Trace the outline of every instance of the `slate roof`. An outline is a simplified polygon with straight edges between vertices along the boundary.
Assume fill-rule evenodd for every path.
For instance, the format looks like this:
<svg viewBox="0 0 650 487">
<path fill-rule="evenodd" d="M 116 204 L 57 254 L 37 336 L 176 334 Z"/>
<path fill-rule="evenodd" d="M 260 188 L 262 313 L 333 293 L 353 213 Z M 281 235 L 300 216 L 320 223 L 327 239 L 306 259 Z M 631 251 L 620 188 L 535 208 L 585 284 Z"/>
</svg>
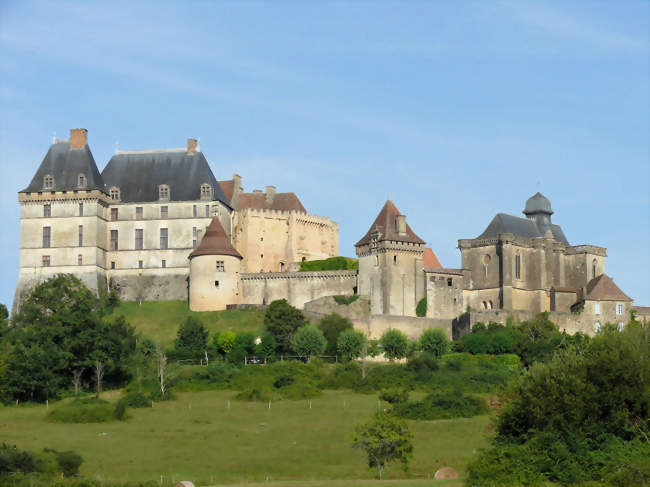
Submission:
<svg viewBox="0 0 650 487">
<path fill-rule="evenodd" d="M 240 193 L 237 204 L 237 209 L 261 209 L 284 211 L 294 211 L 308 213 L 295 193 L 275 193 L 271 201 L 267 201 L 267 197 L 266 193 L 259 192 L 257 193 Z"/>
<path fill-rule="evenodd" d="M 225 255 L 237 257 L 241 259 L 243 258 L 232 245 L 225 231 L 218 218 L 214 217 L 209 225 L 203 238 L 200 243 L 194 251 L 190 253 L 188 258 L 191 259 L 194 257 L 205 255 Z"/>
<path fill-rule="evenodd" d="M 601 274 L 589 282 L 586 287 L 586 294 L 585 299 L 589 300 L 604 301 L 632 301 L 614 282 L 610 277 L 605 274 Z"/>
<path fill-rule="evenodd" d="M 401 214 L 391 200 L 387 200 L 385 204 L 381 210 L 365 236 L 355 244 L 355 247 L 363 245 L 370 242 L 373 231 L 376 227 L 381 234 L 379 241 L 393 241 L 415 243 L 422 244 L 426 243 L 421 238 L 416 235 L 407 223 L 405 235 L 399 235 L 396 226 L 396 217 Z"/>
<path fill-rule="evenodd" d="M 442 268 L 442 267 L 437 257 L 431 248 L 426 247 L 424 251 L 423 258 L 423 266 L 430 268 Z"/>
<path fill-rule="evenodd" d="M 504 233 L 511 233 L 517 236 L 530 239 L 540 237 L 544 237 L 544 234 L 537 225 L 536 221 L 503 213 L 499 213 L 493 219 L 478 239 L 492 238 Z M 550 228 L 554 238 L 557 241 L 569 245 L 569 244 L 560 226 L 551 223 Z"/>
<path fill-rule="evenodd" d="M 36 173 L 30 183 L 21 193 L 28 192 L 53 191 L 90 190 L 99 190 L 106 192 L 104 181 L 98 169 L 88 145 L 78 149 L 71 149 L 69 140 L 57 140 L 50 147 Z M 44 190 L 43 183 L 45 175 L 51 175 L 54 179 L 54 186 Z M 78 177 L 82 173 L 86 178 L 86 184 L 83 188 L 78 186 Z"/>
<path fill-rule="evenodd" d="M 524 214 L 529 215 L 539 213 L 553 214 L 551 206 L 550 200 L 544 196 L 538 191 L 536 194 L 529 198 L 526 202 L 525 208 L 523 212 Z"/>
<path fill-rule="evenodd" d="M 212 200 L 218 200 L 230 207 L 230 205 L 212 172 L 207 161 L 202 152 L 197 151 L 189 155 L 185 149 L 171 149 L 167 150 L 137 151 L 118 152 L 112 157 L 102 173 L 107 190 L 116 186 L 120 191 L 120 201 L 125 202 L 153 202 L 159 200 L 158 186 L 163 184 L 170 185 L 170 201 L 193 201 L 201 199 L 200 188 L 203 183 L 211 184 L 213 195 Z"/>
</svg>

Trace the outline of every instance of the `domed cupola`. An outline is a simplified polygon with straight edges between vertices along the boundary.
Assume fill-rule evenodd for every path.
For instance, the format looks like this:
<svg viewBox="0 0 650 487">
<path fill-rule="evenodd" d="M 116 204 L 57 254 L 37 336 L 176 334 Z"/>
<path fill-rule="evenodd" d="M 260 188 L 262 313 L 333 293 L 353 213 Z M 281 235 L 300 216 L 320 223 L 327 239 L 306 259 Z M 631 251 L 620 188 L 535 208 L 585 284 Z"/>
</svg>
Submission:
<svg viewBox="0 0 650 487">
<path fill-rule="evenodd" d="M 528 199 L 523 212 L 529 220 L 534 220 L 541 234 L 545 234 L 548 229 L 549 231 L 551 224 L 551 216 L 553 213 L 551 206 L 550 200 L 548 199 L 539 192 Z"/>
</svg>

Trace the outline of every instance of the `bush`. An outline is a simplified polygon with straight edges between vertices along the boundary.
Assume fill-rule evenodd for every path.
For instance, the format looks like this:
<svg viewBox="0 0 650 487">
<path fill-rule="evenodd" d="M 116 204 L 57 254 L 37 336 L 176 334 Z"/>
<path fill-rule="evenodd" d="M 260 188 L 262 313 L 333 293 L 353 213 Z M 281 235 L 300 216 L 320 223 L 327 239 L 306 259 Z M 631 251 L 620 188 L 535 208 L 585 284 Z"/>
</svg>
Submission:
<svg viewBox="0 0 650 487">
<path fill-rule="evenodd" d="M 389 329 L 382 334 L 380 341 L 380 343 L 383 349 L 385 357 L 392 361 L 392 360 L 406 357 L 408 349 L 408 339 L 404 333 L 396 329 Z"/>
<path fill-rule="evenodd" d="M 260 401 L 265 402 L 273 399 L 274 395 L 270 394 L 268 391 L 253 387 L 254 388 L 248 388 L 236 394 L 235 399 L 243 401 L 252 402 Z"/>
<path fill-rule="evenodd" d="M 126 419 L 127 415 L 126 410 L 126 403 L 124 399 L 120 399 L 115 405 L 114 411 L 113 414 L 114 418 L 121 421 L 122 420 Z"/>
<path fill-rule="evenodd" d="M 311 383 L 299 382 L 280 388 L 279 392 L 282 398 L 292 400 L 306 399 L 319 396 L 323 393 L 318 387 Z"/>
<path fill-rule="evenodd" d="M 133 408 L 140 408 L 151 407 L 151 401 L 148 397 L 143 394 L 139 392 L 130 392 L 124 396 L 123 400 L 124 400 L 126 406 Z"/>
<path fill-rule="evenodd" d="M 83 457 L 72 451 L 67 451 L 59 452 L 55 450 L 50 450 L 46 449 L 45 451 L 51 451 L 54 455 L 60 472 L 66 477 L 78 476 L 79 472 L 79 468 L 83 462 Z"/>
<path fill-rule="evenodd" d="M 274 388 L 280 388 L 288 386 L 293 384 L 295 381 L 294 377 L 291 375 L 284 374 L 286 375 L 281 375 L 276 378 L 273 383 Z"/>
<path fill-rule="evenodd" d="M 353 360 L 359 357 L 363 354 L 363 350 L 366 344 L 367 339 L 364 333 L 353 329 L 344 330 L 338 337 L 337 344 L 337 352 L 343 361 L 348 361 Z"/>
<path fill-rule="evenodd" d="M 439 329 L 427 329 L 422 334 L 420 338 L 420 350 L 430 353 L 439 358 L 449 350 L 449 342 L 444 331 Z"/>
<path fill-rule="evenodd" d="M 68 403 L 60 404 L 48 413 L 46 417 L 48 421 L 60 423 L 92 423 L 109 422 L 117 418 L 115 406 L 103 400 L 94 398 L 92 399 L 76 399 Z"/>
<path fill-rule="evenodd" d="M 408 390 L 413 390 L 415 387 L 415 381 L 413 376 L 404 366 L 396 364 L 368 364 L 367 369 L 366 378 L 358 383 L 355 389 L 358 392 L 367 393 L 376 392 L 384 389 L 388 389 L 398 385 Z"/>
<path fill-rule="evenodd" d="M 337 257 L 333 257 L 326 259 L 300 262 L 300 272 L 312 271 L 335 270 L 358 270 L 358 260 L 356 259 L 348 258 L 339 256 Z"/>
<path fill-rule="evenodd" d="M 437 371 L 439 369 L 439 365 L 437 357 L 431 353 L 421 352 L 410 357 L 406 366 L 406 369 L 414 374 L 414 379 L 420 383 L 426 383 L 431 380 L 433 372 Z"/>
<path fill-rule="evenodd" d="M 325 376 L 320 383 L 320 387 L 324 389 L 338 389 L 343 388 L 354 389 L 358 387 L 361 382 L 362 374 L 361 365 L 355 361 L 348 361 L 350 362 L 337 363 L 334 367 L 330 369 L 330 373 Z"/>
<path fill-rule="evenodd" d="M 417 303 L 416 308 L 416 316 L 420 317 L 424 317 L 426 316 L 427 308 L 427 301 L 426 297 L 424 297 Z"/>
<path fill-rule="evenodd" d="M 484 401 L 475 397 L 457 391 L 449 394 L 431 394 L 427 396 L 421 401 L 408 401 L 396 404 L 393 409 L 393 413 L 398 416 L 408 419 L 421 420 L 446 419 L 460 417 L 470 417 L 481 414 L 485 414 L 489 411 Z"/>
<path fill-rule="evenodd" d="M 353 326 L 349 319 L 343 317 L 336 313 L 332 313 L 322 318 L 317 326 L 322 332 L 327 342 L 327 346 L 325 352 L 328 355 L 336 355 L 337 351 L 337 342 L 340 335 L 344 331 L 353 329 Z"/>
<path fill-rule="evenodd" d="M 11 480 L 7 485 L 33 485 L 32 480 L 43 481 L 42 485 L 48 485 L 53 476 L 60 473 L 65 477 L 70 477 L 78 475 L 79 468 L 83 461 L 81 456 L 72 451 L 65 451 L 61 452 L 51 449 L 44 449 L 42 453 L 35 454 L 3 443 L 0 447 L 0 481 L 4 486 L 5 475 L 9 474 Z M 21 483 L 21 474 L 32 474 L 35 473 L 46 474 L 42 476 L 29 476 L 29 482 Z"/>
<path fill-rule="evenodd" d="M 379 398 L 380 399 L 387 402 L 391 404 L 396 404 L 405 402 L 408 400 L 409 392 L 406 390 L 393 388 L 385 390 L 380 393 Z"/>
</svg>

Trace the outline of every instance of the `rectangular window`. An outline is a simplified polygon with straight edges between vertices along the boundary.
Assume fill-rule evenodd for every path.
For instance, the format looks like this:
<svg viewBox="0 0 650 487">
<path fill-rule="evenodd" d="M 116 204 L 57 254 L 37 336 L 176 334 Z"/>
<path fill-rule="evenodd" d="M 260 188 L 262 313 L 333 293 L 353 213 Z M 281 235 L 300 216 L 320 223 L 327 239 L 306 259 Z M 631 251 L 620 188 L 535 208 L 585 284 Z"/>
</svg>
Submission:
<svg viewBox="0 0 650 487">
<path fill-rule="evenodd" d="M 77 264 L 78 266 L 82 266 L 83 264 L 83 258 L 82 254 L 78 254 Z"/>
<path fill-rule="evenodd" d="M 83 203 L 79 203 L 78 210 L 79 217 L 80 216 L 84 216 L 84 207 Z"/>
<path fill-rule="evenodd" d="M 623 313 L 623 304 L 619 303 L 618 302 L 616 309 L 616 314 L 618 315 L 622 315 Z"/>
<path fill-rule="evenodd" d="M 594 303 L 594 313 L 595 315 L 599 315 L 600 313 L 600 304 L 601 303 L 598 302 Z"/>
<path fill-rule="evenodd" d="M 49 248 L 51 244 L 51 227 L 47 226 L 49 227 L 43 227 L 43 233 L 42 237 L 43 243 L 43 248 Z"/>
<path fill-rule="evenodd" d="M 219 216 L 218 206 L 216 205 L 212 205 L 212 217 Z"/>
<path fill-rule="evenodd" d="M 139 259 L 138 264 L 139 269 L 142 269 L 143 267 L 143 262 L 144 261 L 140 260 Z"/>
<path fill-rule="evenodd" d="M 143 248 L 143 229 L 136 229 L 135 232 L 135 249 L 138 250 L 142 250 Z"/>
<path fill-rule="evenodd" d="M 452 278 L 448 278 L 447 281 L 447 285 L 451 287 L 453 283 L 453 282 Z"/>
<path fill-rule="evenodd" d="M 110 233 L 110 249 L 113 250 L 118 250 L 118 230 L 111 230 Z"/>
<path fill-rule="evenodd" d="M 163 249 L 167 249 L 168 247 L 168 229 L 166 228 L 161 228 L 160 231 L 160 248 Z"/>
<path fill-rule="evenodd" d="M 78 246 L 81 247 L 83 246 L 83 225 L 79 225 L 78 228 Z"/>
<path fill-rule="evenodd" d="M 161 264 L 162 266 L 162 268 L 166 268 L 166 260 L 162 260 Z"/>
<path fill-rule="evenodd" d="M 520 255 L 516 255 L 515 260 L 515 277 L 516 279 L 520 279 L 521 277 L 521 259 Z"/>
<path fill-rule="evenodd" d="M 116 264 L 115 261 L 111 261 L 111 269 L 115 269 L 116 268 Z"/>
<path fill-rule="evenodd" d="M 168 217 L 168 206 L 161 206 L 160 209 L 160 218 L 163 219 L 167 219 Z"/>
<path fill-rule="evenodd" d="M 43 208 L 43 216 L 46 217 L 51 217 L 51 205 L 49 204 L 45 204 Z"/>
<path fill-rule="evenodd" d="M 210 215 L 210 205 L 205 205 L 205 217 L 209 217 Z"/>
<path fill-rule="evenodd" d="M 195 205 L 197 204 L 193 205 L 193 217 L 197 218 L 197 205 Z"/>
<path fill-rule="evenodd" d="M 225 268 L 224 261 L 216 261 L 216 271 L 219 272 L 225 272 Z"/>
<path fill-rule="evenodd" d="M 136 220 L 142 220 L 143 218 L 143 207 L 136 207 Z"/>
<path fill-rule="evenodd" d="M 193 227 L 192 236 L 193 234 L 193 248 L 196 248 L 197 244 L 197 228 L 195 227 Z"/>
<path fill-rule="evenodd" d="M 111 221 L 117 221 L 118 219 L 118 209 L 116 208 L 111 208 Z"/>
<path fill-rule="evenodd" d="M 42 256 L 42 266 L 45 267 L 49 267 L 50 265 L 50 257 L 49 255 L 46 255 Z"/>
</svg>

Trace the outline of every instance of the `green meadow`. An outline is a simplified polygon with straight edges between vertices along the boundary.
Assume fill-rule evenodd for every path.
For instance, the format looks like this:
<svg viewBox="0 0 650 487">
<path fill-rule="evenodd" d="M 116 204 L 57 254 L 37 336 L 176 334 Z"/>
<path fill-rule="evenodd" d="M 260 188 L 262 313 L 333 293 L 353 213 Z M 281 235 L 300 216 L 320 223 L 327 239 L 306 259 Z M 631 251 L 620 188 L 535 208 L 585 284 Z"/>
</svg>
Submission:
<svg viewBox="0 0 650 487">
<path fill-rule="evenodd" d="M 368 468 L 364 452 L 351 448 L 351 438 L 355 425 L 367 419 L 379 408 L 385 406 L 376 396 L 339 391 L 326 391 L 319 397 L 309 400 L 285 400 L 269 403 L 236 401 L 234 391 L 207 391 L 177 394 L 175 400 L 153 404 L 153 408 L 129 409 L 129 421 L 92 424 L 59 424 L 46 421 L 47 409 L 42 405 L 0 407 L 0 439 L 24 449 L 37 450 L 48 448 L 77 451 L 85 458 L 80 471 L 85 478 L 118 481 L 162 481 L 165 486 L 181 480 L 191 480 L 197 485 L 252 485 L 259 483 L 268 486 L 358 486 L 373 485 L 392 486 L 459 485 L 459 482 L 432 482 L 433 474 L 439 467 L 452 466 L 463 476 L 468 459 L 480 448 L 486 446 L 489 437 L 490 421 L 487 416 L 448 420 L 408 422 L 415 434 L 414 457 L 407 474 L 395 464 L 385 470 L 385 482 L 374 481 L 375 471 Z M 115 400 L 118 392 L 105 393 L 105 399 Z M 57 402 L 48 407 L 57 408 Z"/>
</svg>

